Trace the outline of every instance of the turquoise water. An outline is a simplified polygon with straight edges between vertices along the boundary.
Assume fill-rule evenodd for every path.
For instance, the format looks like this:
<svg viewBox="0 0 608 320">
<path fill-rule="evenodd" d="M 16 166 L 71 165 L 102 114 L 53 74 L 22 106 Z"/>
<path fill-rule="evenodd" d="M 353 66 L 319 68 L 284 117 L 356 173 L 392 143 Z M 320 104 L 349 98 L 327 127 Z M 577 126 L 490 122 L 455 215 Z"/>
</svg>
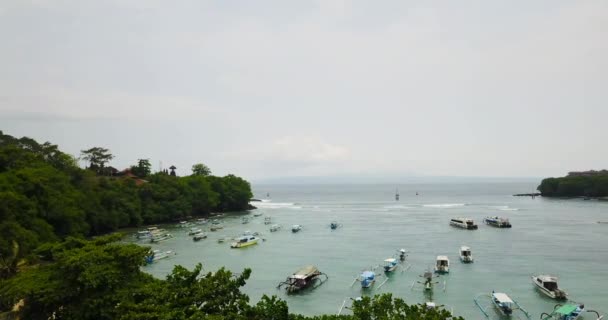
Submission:
<svg viewBox="0 0 608 320">
<path fill-rule="evenodd" d="M 254 217 L 252 213 L 229 214 L 223 218 L 226 229 L 209 233 L 210 238 L 194 243 L 182 228 L 171 229 L 176 238 L 152 247 L 167 250 L 175 250 L 178 255 L 146 267 L 146 271 L 163 278 L 176 263 L 190 268 L 200 261 L 209 272 L 223 266 L 235 272 L 251 267 L 253 273 L 244 290 L 256 302 L 263 294 L 276 295 L 287 301 L 291 312 L 310 314 L 336 313 L 346 297 L 390 292 L 410 303 L 421 303 L 430 299 L 446 306 L 467 319 L 481 319 L 482 315 L 472 301 L 475 296 L 495 290 L 507 293 L 537 319 L 541 312 L 551 311 L 557 302 L 539 293 L 530 281 L 530 276 L 538 272 L 559 275 L 561 287 L 568 292 L 572 300 L 585 303 L 588 309 L 608 310 L 607 280 L 608 276 L 608 224 L 597 224 L 599 220 L 608 221 L 608 202 L 517 197 L 510 196 L 515 193 L 535 191 L 536 183 L 493 183 L 399 185 L 400 201 L 394 199 L 395 185 L 310 185 L 296 186 L 266 185 L 254 186 L 255 196 L 267 202 L 255 203 L 264 216 Z M 378 265 L 402 247 L 409 251 L 408 262 L 412 265 L 408 271 L 394 273 L 381 288 L 376 288 L 386 279 L 382 275 L 372 290 L 362 291 L 358 283 L 351 287 L 353 280 L 362 270 Z M 314 290 L 290 296 L 275 286 L 300 267 L 311 263 L 329 275 L 329 281 Z M 451 265 L 449 276 L 441 276 L 432 296 L 425 295 L 418 286 L 410 287 L 427 268 L 432 268 L 437 255 L 448 255 Z M 246 230 L 261 232 L 266 241 L 244 249 L 229 249 L 229 242 L 219 244 L 216 239 L 223 235 L 234 236 Z M 476 231 L 462 230 L 449 226 L 450 217 L 471 217 L 480 225 Z M 499 229 L 483 225 L 481 219 L 488 215 L 508 217 L 514 228 Z M 471 246 L 475 261 L 471 264 L 461 264 L 457 254 L 461 245 Z M 272 234 L 263 222 L 266 215 L 283 226 L 283 230 Z M 289 230 L 292 224 L 302 224 L 304 229 L 295 235 Z M 332 231 L 328 225 L 333 220 L 339 221 L 343 227 Z M 242 215 L 250 216 L 251 223 L 241 224 Z"/>
</svg>

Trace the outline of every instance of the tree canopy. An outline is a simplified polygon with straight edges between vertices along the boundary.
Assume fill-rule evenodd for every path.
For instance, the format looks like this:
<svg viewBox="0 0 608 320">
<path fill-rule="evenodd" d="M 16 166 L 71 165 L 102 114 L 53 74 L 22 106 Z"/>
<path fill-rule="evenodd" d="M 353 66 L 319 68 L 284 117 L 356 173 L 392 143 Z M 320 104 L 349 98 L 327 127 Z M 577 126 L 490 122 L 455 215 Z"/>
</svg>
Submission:
<svg viewBox="0 0 608 320">
<path fill-rule="evenodd" d="M 608 175 L 596 175 L 592 176 L 569 176 L 557 178 L 549 178 L 543 179 L 537 189 L 541 194 L 542 196 L 553 197 L 604 197 L 608 196 Z"/>
<path fill-rule="evenodd" d="M 211 175 L 211 171 L 208 166 L 204 165 L 206 164 L 199 163 L 198 164 L 194 164 L 192 167 L 192 175 L 198 175 L 207 176 Z"/>
</svg>

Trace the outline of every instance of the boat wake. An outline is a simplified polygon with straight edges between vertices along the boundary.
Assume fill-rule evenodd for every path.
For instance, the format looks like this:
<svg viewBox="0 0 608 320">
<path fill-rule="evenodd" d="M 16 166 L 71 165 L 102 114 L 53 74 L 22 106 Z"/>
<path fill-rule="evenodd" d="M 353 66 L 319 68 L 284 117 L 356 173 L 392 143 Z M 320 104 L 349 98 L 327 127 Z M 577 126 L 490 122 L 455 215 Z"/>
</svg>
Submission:
<svg viewBox="0 0 608 320">
<path fill-rule="evenodd" d="M 449 208 L 462 207 L 468 205 L 464 203 L 445 203 L 443 204 L 427 204 L 423 205 L 423 207 L 432 208 Z"/>
<path fill-rule="evenodd" d="M 502 211 L 519 211 L 519 209 L 517 208 L 512 208 L 506 205 L 502 206 L 490 206 L 491 209 L 494 209 Z"/>
</svg>

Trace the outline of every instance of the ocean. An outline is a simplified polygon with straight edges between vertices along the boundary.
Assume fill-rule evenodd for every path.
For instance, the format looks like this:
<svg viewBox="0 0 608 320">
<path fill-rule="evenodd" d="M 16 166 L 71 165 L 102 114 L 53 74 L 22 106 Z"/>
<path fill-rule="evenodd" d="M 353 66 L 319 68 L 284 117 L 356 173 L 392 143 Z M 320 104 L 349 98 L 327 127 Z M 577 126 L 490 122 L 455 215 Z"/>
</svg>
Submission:
<svg viewBox="0 0 608 320">
<path fill-rule="evenodd" d="M 253 185 L 254 196 L 264 201 L 252 203 L 259 208 L 255 211 L 228 214 L 222 217 L 226 229 L 209 233 L 208 239 L 193 243 L 185 229 L 170 225 L 164 227 L 170 230 L 176 238 L 151 246 L 155 249 L 176 251 L 177 255 L 143 268 L 154 276 L 165 277 L 176 263 L 190 268 L 200 261 L 206 271 L 212 271 L 224 267 L 238 274 L 245 268 L 252 268 L 253 274 L 243 289 L 255 303 L 263 294 L 276 295 L 287 301 L 291 312 L 310 315 L 335 314 L 348 297 L 389 293 L 410 303 L 422 303 L 432 300 L 466 319 L 482 319 L 483 315 L 472 300 L 479 295 L 482 303 L 489 304 L 489 299 L 482 297 L 494 291 L 506 293 L 528 311 L 534 320 L 543 312 L 550 312 L 558 302 L 543 295 L 532 285 L 530 277 L 534 274 L 550 274 L 559 276 L 559 285 L 568 293 L 571 300 L 585 304 L 587 308 L 608 312 L 608 289 L 604 287 L 608 278 L 608 224 L 598 224 L 597 221 L 608 221 L 608 203 L 594 200 L 515 197 L 511 194 L 534 191 L 538 182 L 513 182 L 493 183 L 479 182 L 474 183 L 442 183 L 387 185 Z M 289 295 L 275 287 L 302 266 L 313 264 L 329 276 L 329 280 L 316 289 Z M 400 269 L 388 277 L 377 267 L 378 281 L 372 289 L 362 290 L 358 282 L 351 286 L 355 278 L 362 272 L 382 265 L 384 259 L 391 257 L 402 247 L 408 251 L 407 263 L 411 267 Z M 450 260 L 450 273 L 439 277 L 432 294 L 425 293 L 417 282 L 425 270 L 432 269 L 437 255 L 447 255 Z M 260 232 L 265 241 L 247 248 L 231 249 L 229 242 L 218 243 L 217 239 L 223 236 L 235 237 L 247 230 Z M 499 229 L 482 224 L 485 216 L 498 216 L 508 218 L 514 226 L 510 229 Z M 479 225 L 479 230 L 463 230 L 449 225 L 450 218 L 470 217 Z M 459 261 L 459 249 L 463 244 L 471 247 L 475 263 L 464 264 Z M 283 227 L 282 231 L 270 233 L 263 219 L 268 216 Z M 304 227 L 299 233 L 291 233 L 290 226 L 299 223 Z M 336 230 L 330 230 L 329 223 L 334 220 L 342 225 Z M 242 216 L 249 216 L 249 224 L 241 223 Z M 394 200 L 397 187 L 400 194 L 400 201 Z M 262 216 L 254 217 L 253 212 L 261 212 Z"/>
</svg>

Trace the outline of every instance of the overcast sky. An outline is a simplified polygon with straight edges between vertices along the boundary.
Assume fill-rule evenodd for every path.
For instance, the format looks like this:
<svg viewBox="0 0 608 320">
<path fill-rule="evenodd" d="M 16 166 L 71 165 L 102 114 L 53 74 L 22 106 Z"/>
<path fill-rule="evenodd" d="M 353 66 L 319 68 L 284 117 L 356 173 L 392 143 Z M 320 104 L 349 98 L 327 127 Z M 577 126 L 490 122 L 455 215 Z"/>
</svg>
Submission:
<svg viewBox="0 0 608 320">
<path fill-rule="evenodd" d="M 560 176 L 571 170 L 608 168 L 608 1 L 549 0 L 545 1 L 353 1 L 341 0 L 297 1 L 172 1 L 138 0 L 92 1 L 0 0 L 0 130 L 15 136 L 26 136 L 58 144 L 66 151 L 78 156 L 79 150 L 94 146 L 106 146 L 116 155 L 113 166 L 124 167 L 148 157 L 155 167 L 177 165 L 181 174 L 189 174 L 192 163 L 204 162 L 218 175 L 234 173 L 253 180 L 290 176 L 365 175 L 500 176 Z"/>
</svg>

